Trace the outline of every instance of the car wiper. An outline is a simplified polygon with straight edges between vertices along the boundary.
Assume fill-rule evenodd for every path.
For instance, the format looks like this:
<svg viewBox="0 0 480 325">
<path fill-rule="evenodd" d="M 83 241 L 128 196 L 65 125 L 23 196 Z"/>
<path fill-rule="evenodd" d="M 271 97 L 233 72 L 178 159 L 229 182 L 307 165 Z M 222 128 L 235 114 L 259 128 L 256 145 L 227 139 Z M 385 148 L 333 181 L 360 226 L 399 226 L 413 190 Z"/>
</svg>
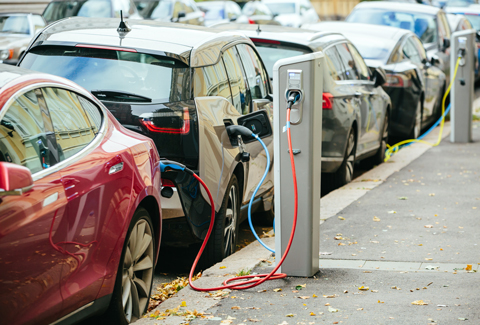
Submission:
<svg viewBox="0 0 480 325">
<path fill-rule="evenodd" d="M 146 102 L 152 102 L 152 99 L 144 96 L 131 93 L 127 92 L 111 90 L 92 90 L 91 93 L 100 100 L 109 98 L 123 101 Z"/>
</svg>

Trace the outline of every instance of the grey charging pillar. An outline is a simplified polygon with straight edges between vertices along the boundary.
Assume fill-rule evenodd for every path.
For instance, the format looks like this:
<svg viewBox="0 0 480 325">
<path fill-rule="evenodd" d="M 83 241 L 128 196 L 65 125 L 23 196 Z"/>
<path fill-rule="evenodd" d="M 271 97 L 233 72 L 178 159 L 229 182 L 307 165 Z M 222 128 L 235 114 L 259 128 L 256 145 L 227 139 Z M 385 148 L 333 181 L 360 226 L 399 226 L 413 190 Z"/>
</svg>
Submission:
<svg viewBox="0 0 480 325">
<path fill-rule="evenodd" d="M 475 60 L 477 49 L 475 42 L 476 31 L 472 29 L 453 33 L 451 39 L 451 67 L 450 71 L 452 79 L 459 52 L 463 56 L 457 71 L 456 79 L 452 85 L 451 90 L 451 135 L 450 133 L 451 142 L 464 143 L 472 141 L 472 115 L 474 95 L 474 81 Z"/>
<path fill-rule="evenodd" d="M 274 164 L 275 198 L 275 248 L 276 262 L 278 263 L 286 248 L 291 234 L 294 212 L 294 195 L 291 166 L 288 148 L 287 133 L 285 127 L 286 123 L 287 103 L 286 97 L 289 90 L 301 92 L 301 96 L 291 110 L 291 129 L 292 145 L 295 156 L 295 161 L 299 199 L 298 204 L 298 220 L 294 240 L 288 255 L 279 271 L 291 276 L 299 276 L 306 277 L 313 276 L 319 269 L 319 240 L 320 206 L 321 149 L 322 137 L 322 107 L 324 56 L 321 52 L 309 54 L 280 60 L 276 62 L 273 69 L 274 91 Z"/>
</svg>

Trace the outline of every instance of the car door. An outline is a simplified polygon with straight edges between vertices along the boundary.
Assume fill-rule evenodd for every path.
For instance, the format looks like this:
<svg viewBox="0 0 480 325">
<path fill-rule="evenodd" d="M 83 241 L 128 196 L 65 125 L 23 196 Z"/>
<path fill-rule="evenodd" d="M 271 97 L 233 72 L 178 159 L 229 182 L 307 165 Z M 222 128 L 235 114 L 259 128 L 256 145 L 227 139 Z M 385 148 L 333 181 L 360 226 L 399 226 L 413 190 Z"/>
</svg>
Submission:
<svg viewBox="0 0 480 325">
<path fill-rule="evenodd" d="M 225 64 L 229 78 L 232 91 L 233 102 L 239 102 L 235 99 L 237 93 L 241 93 L 244 84 L 247 93 L 245 102 L 249 104 L 249 108 L 239 111 L 242 115 L 246 115 L 256 110 L 265 109 L 271 118 L 271 101 L 262 97 L 266 95 L 265 78 L 263 66 L 258 60 L 254 51 L 249 45 L 241 44 L 226 51 L 224 55 Z M 243 202 L 247 202 L 250 198 L 266 168 L 267 158 L 262 146 L 258 141 L 254 141 L 245 145 L 245 151 L 250 152 L 250 161 L 248 165 L 248 169 L 244 193 Z M 271 172 L 261 186 L 258 192 L 260 195 L 272 187 L 273 183 L 273 176 Z M 269 151 L 271 163 L 273 156 L 273 135 L 262 139 Z M 238 82 L 232 81 L 238 79 Z"/>
<path fill-rule="evenodd" d="M 66 210 L 67 199 L 62 185 L 60 172 L 56 167 L 58 157 L 49 114 L 45 107 L 41 97 L 41 93 L 38 89 L 28 91 L 19 96 L 7 107 L 3 107 L 0 113 L 0 160 L 20 165 L 26 167 L 31 171 L 34 182 L 33 188 L 19 196 L 0 196 L 0 246 L 1 250 L 0 267 L 0 313 L 4 324 L 35 322 L 50 323 L 57 319 L 62 310 L 62 298 L 59 285 L 62 276 L 73 261 L 72 257 L 65 253 L 63 245 L 67 229 L 66 218 Z"/>
<path fill-rule="evenodd" d="M 56 88 L 42 88 L 43 93 L 55 130 L 62 161 L 68 161 L 68 166 L 60 170 L 67 200 L 67 227 L 65 246 L 71 256 L 75 259 L 63 277 L 61 291 L 64 298 L 63 314 L 67 314 L 94 300 L 97 296 L 104 279 L 105 269 L 114 246 L 122 229 L 131 200 L 132 169 L 134 164 L 124 141 L 122 144 L 106 141 L 98 131 L 104 117 L 96 105 L 85 98 L 67 90 Z M 119 136 L 119 132 L 114 133 Z"/>
<path fill-rule="evenodd" d="M 351 85 L 353 92 L 354 101 L 356 101 L 360 108 L 360 118 L 358 121 L 359 135 L 357 143 L 357 156 L 374 149 L 378 141 L 378 137 L 379 127 L 376 122 L 374 108 L 370 100 L 370 92 L 368 87 L 361 82 L 354 60 L 350 52 L 347 41 L 336 45 L 336 46 L 345 69 L 345 77 Z"/>
</svg>

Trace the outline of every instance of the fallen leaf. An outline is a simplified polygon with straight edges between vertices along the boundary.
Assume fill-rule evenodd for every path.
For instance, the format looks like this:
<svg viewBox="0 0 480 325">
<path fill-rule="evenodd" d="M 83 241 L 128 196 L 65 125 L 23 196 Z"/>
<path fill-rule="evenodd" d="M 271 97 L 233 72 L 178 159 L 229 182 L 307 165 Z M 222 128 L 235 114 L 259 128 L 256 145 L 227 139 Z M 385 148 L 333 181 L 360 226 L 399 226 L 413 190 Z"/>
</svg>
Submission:
<svg viewBox="0 0 480 325">
<path fill-rule="evenodd" d="M 374 223 L 375 222 L 379 222 L 381 219 L 375 216 L 373 218 Z"/>
<path fill-rule="evenodd" d="M 325 306 L 330 306 L 330 303 L 325 303 Z"/>
<path fill-rule="evenodd" d="M 313 294 L 312 297 L 314 298 L 319 297 L 315 294 Z"/>
<path fill-rule="evenodd" d="M 272 290 L 275 292 L 279 292 L 283 290 L 281 288 L 277 288 Z"/>
<path fill-rule="evenodd" d="M 457 319 L 463 321 L 468 320 L 468 318 L 459 318 Z"/>
<path fill-rule="evenodd" d="M 262 290 L 256 291 L 259 293 L 265 292 L 268 290 L 264 289 Z"/>
<path fill-rule="evenodd" d="M 364 291 L 368 291 L 369 289 L 369 287 L 366 287 L 362 286 L 357 289 Z"/>
<path fill-rule="evenodd" d="M 428 305 L 428 303 L 427 303 L 422 300 L 418 300 L 414 301 L 410 304 L 415 305 Z"/>
<path fill-rule="evenodd" d="M 377 293 L 379 291 L 377 290 L 371 290 L 372 293 Z"/>
<path fill-rule="evenodd" d="M 433 260 L 433 258 L 426 258 L 424 259 L 428 261 Z"/>
<path fill-rule="evenodd" d="M 182 301 L 180 305 L 182 307 L 186 307 L 187 305 L 185 301 Z"/>
<path fill-rule="evenodd" d="M 429 196 L 433 196 L 431 197 L 435 196 L 435 193 L 429 193 Z"/>
<path fill-rule="evenodd" d="M 248 319 L 248 321 L 253 322 L 259 322 L 262 320 L 254 319 Z"/>
<path fill-rule="evenodd" d="M 324 298 L 335 298 L 335 295 L 323 295 Z"/>
<path fill-rule="evenodd" d="M 335 236 L 334 239 L 337 240 L 343 240 L 344 238 L 340 236 Z"/>
<path fill-rule="evenodd" d="M 343 220 L 345 220 L 345 218 L 340 216 L 339 215 L 338 219 Z"/>
<path fill-rule="evenodd" d="M 234 322 L 231 320 L 222 320 L 220 323 L 221 325 L 226 324 L 231 324 Z"/>
<path fill-rule="evenodd" d="M 339 310 L 335 308 L 331 307 L 329 307 L 328 310 L 329 312 L 334 313 L 338 312 Z"/>
<path fill-rule="evenodd" d="M 314 312 L 310 312 L 310 316 L 316 316 L 316 314 Z"/>
<path fill-rule="evenodd" d="M 405 197 L 400 197 L 397 199 L 402 200 L 406 200 L 409 198 Z"/>
<path fill-rule="evenodd" d="M 384 301 L 382 301 L 378 300 L 377 303 L 384 303 Z"/>
<path fill-rule="evenodd" d="M 348 293 L 348 290 L 344 290 L 344 294 Z"/>
<path fill-rule="evenodd" d="M 359 311 L 363 310 L 363 308 L 357 308 L 357 311 Z"/>
<path fill-rule="evenodd" d="M 238 306 L 232 306 L 231 309 L 234 310 L 239 310 L 242 308 Z"/>
<path fill-rule="evenodd" d="M 297 298 L 304 299 L 308 299 L 311 297 L 307 296 L 300 296 Z"/>
<path fill-rule="evenodd" d="M 293 317 L 296 315 L 291 313 L 289 314 L 287 314 L 286 317 Z"/>
<path fill-rule="evenodd" d="M 467 271 L 471 271 L 472 269 L 472 265 L 471 264 L 467 264 L 466 268 L 464 269 Z"/>
<path fill-rule="evenodd" d="M 396 214 L 397 212 L 393 210 L 387 212 L 390 214 Z"/>
<path fill-rule="evenodd" d="M 433 225 L 426 225 L 423 227 L 428 228 L 433 228 Z"/>
<path fill-rule="evenodd" d="M 341 242 L 337 244 L 339 245 L 337 246 L 343 246 L 347 244 Z"/>
<path fill-rule="evenodd" d="M 227 268 L 225 267 L 227 266 L 221 266 L 218 268 L 223 269 Z"/>
</svg>

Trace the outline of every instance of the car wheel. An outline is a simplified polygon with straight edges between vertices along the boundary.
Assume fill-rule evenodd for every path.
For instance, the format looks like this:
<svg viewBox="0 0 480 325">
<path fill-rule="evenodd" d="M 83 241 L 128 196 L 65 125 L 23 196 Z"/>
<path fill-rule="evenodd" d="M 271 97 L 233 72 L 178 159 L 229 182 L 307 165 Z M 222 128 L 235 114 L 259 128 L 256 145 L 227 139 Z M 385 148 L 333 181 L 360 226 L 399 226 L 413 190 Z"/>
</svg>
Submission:
<svg viewBox="0 0 480 325">
<path fill-rule="evenodd" d="M 202 266 L 207 267 L 221 261 L 226 257 L 235 252 L 238 236 L 238 225 L 240 210 L 240 188 L 236 176 L 233 175 L 227 187 L 227 190 L 221 207 L 216 216 L 214 227 L 208 242 L 204 261 Z"/>
<path fill-rule="evenodd" d="M 138 208 L 132 219 L 126 238 L 121 257 L 111 302 L 109 308 L 104 316 L 105 323 L 112 324 L 128 324 L 140 318 L 146 310 L 148 306 L 151 292 L 154 270 L 155 260 L 155 237 L 150 216 L 147 210 L 143 208 Z"/>
<path fill-rule="evenodd" d="M 419 102 L 418 102 L 415 114 L 415 119 L 413 127 L 409 137 L 412 139 L 417 139 L 420 135 L 422 123 L 422 104 L 420 99 Z"/>
<path fill-rule="evenodd" d="M 443 97 L 445 93 L 446 89 L 446 85 L 444 84 L 442 88 L 442 89 L 438 95 L 435 107 L 435 123 L 442 115 L 442 107 Z M 445 111 L 447 108 L 447 102 L 446 104 Z"/>
<path fill-rule="evenodd" d="M 347 144 L 345 152 L 344 160 L 339 168 L 336 172 L 332 174 L 332 181 L 335 188 L 338 188 L 352 181 L 354 169 L 356 148 L 356 142 L 354 132 L 352 128 L 347 139 Z"/>
<path fill-rule="evenodd" d="M 385 153 L 387 148 L 389 129 L 389 116 L 387 110 L 384 118 L 383 131 L 380 146 L 377 152 L 372 158 L 371 163 L 372 161 L 371 165 L 378 165 L 384 162 L 385 158 Z"/>
</svg>

